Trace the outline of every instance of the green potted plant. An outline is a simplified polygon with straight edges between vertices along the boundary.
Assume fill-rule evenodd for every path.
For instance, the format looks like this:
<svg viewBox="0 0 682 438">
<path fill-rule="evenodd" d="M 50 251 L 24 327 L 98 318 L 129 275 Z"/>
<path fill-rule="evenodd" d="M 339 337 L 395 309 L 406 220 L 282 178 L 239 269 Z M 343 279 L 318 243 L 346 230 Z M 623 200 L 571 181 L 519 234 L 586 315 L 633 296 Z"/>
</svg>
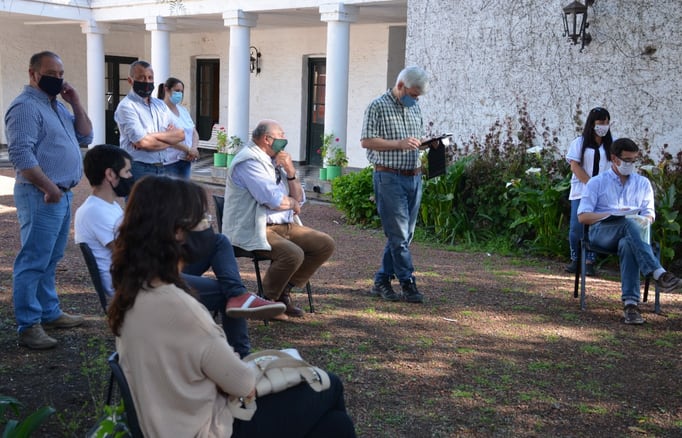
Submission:
<svg viewBox="0 0 682 438">
<path fill-rule="evenodd" d="M 243 144 L 243 142 L 240 137 L 236 136 L 237 135 L 232 135 L 229 139 L 226 151 L 227 155 L 226 160 L 226 166 L 229 167 L 231 163 L 239 149 Z"/>
<path fill-rule="evenodd" d="M 327 169 L 326 167 L 327 153 L 334 137 L 333 133 L 329 133 L 321 136 L 322 142 L 321 147 L 316 151 L 320 154 L 322 161 L 322 166 L 319 171 L 319 179 L 322 181 L 327 179 Z"/>
<path fill-rule="evenodd" d="M 327 162 L 327 179 L 332 180 L 337 177 L 341 175 L 342 169 L 347 166 L 348 162 L 347 156 L 345 152 L 340 146 L 337 145 L 328 151 Z M 339 138 L 336 138 L 335 142 L 339 142 Z"/>
<path fill-rule="evenodd" d="M 214 167 L 227 167 L 227 156 L 226 152 L 227 146 L 227 133 L 224 127 L 221 126 L 216 133 L 216 151 L 214 154 Z"/>
</svg>

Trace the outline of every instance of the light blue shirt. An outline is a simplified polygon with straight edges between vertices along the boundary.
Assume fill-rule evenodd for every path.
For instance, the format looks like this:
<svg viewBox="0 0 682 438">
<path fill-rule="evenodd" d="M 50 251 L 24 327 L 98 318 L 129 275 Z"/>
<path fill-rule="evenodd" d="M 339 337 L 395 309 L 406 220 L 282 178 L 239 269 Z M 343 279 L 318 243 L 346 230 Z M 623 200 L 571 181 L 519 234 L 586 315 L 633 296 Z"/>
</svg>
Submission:
<svg viewBox="0 0 682 438">
<path fill-rule="evenodd" d="M 264 205 L 266 208 L 267 224 L 285 224 L 294 222 L 294 215 L 293 210 L 278 211 L 273 209 L 279 207 L 284 197 L 288 195 L 288 184 L 286 172 L 281 168 L 275 168 L 274 163 L 274 159 L 270 159 L 272 166 L 265 166 L 255 159 L 251 159 L 238 163 L 232 170 L 232 180 L 235 185 L 249 191 L 258 204 Z M 251 145 L 249 146 L 254 147 L 264 155 L 266 154 L 256 146 Z M 280 175 L 280 179 L 279 184 L 277 181 L 277 171 Z M 305 202 L 305 195 L 304 193 L 301 205 Z"/>
<path fill-rule="evenodd" d="M 174 157 L 168 157 L 167 150 L 153 151 L 141 150 L 134 147 L 133 143 L 138 142 L 148 134 L 159 132 L 165 132 L 173 122 L 173 114 L 162 100 L 150 96 L 150 104 L 146 103 L 144 99 L 131 90 L 128 94 L 119 104 L 115 112 L 114 118 L 118 125 L 120 133 L 120 146 L 129 153 L 134 161 L 152 164 L 160 163 L 171 164 L 178 160 Z"/>
<path fill-rule="evenodd" d="M 639 208 L 639 215 L 648 216 L 655 220 L 654 195 L 651 183 L 647 178 L 637 173 L 632 173 L 622 185 L 620 177 L 614 172 L 612 167 L 604 172 L 590 179 L 587 183 L 577 211 L 578 215 L 588 212 L 601 213 L 633 208 Z"/>
<path fill-rule="evenodd" d="M 22 92 L 10 105 L 5 114 L 6 135 L 10 160 L 17 172 L 16 179 L 17 183 L 31 183 L 21 175 L 22 171 L 39 166 L 44 174 L 55 184 L 63 188 L 71 188 L 80 182 L 83 171 L 80 144 L 86 145 L 91 143 L 93 138 L 92 132 L 84 136 L 77 133 L 75 126 L 75 118 L 58 99 L 54 100 L 54 108 L 48 95 L 43 91 L 27 85 Z"/>
</svg>

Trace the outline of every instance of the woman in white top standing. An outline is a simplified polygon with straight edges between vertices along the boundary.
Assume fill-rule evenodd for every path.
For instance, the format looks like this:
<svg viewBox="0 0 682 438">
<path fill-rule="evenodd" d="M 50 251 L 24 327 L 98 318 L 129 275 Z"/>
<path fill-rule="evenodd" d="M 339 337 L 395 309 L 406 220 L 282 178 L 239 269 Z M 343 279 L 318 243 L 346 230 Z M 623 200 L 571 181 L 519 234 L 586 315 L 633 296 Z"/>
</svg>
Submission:
<svg viewBox="0 0 682 438">
<path fill-rule="evenodd" d="M 573 140 L 569 147 L 566 157 L 573 172 L 569 197 L 571 204 L 571 211 L 569 231 L 569 238 L 571 263 L 565 267 L 565 271 L 573 273 L 577 270 L 579 243 L 583 233 L 583 225 L 578 222 L 577 211 L 586 184 L 590 178 L 608 169 L 610 165 L 610 150 L 613 139 L 610 130 L 610 114 L 605 108 L 595 107 L 589 111 L 582 135 Z M 594 265 L 595 253 L 589 251 L 586 256 L 586 275 L 595 275 Z"/>
<path fill-rule="evenodd" d="M 195 124 L 186 108 L 181 105 L 184 95 L 184 83 L 180 80 L 171 76 L 165 83 L 158 86 L 157 97 L 163 100 L 175 117 L 174 125 L 183 129 L 185 133 L 185 143 L 189 148 L 189 152 L 185 153 L 176 149 L 167 149 L 167 155 L 170 161 L 178 161 L 174 169 L 173 175 L 185 179 L 189 179 L 191 172 L 191 162 L 196 160 L 199 156 L 198 146 L 199 136 Z"/>
</svg>

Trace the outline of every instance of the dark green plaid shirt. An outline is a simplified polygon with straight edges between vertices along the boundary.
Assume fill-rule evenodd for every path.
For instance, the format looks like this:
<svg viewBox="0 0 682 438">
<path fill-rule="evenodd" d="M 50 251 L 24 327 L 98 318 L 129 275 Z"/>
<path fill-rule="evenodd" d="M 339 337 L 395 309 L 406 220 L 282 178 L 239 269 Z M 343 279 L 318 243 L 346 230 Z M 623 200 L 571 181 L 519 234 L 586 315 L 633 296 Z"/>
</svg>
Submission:
<svg viewBox="0 0 682 438">
<path fill-rule="evenodd" d="M 378 138 L 389 140 L 399 140 L 409 137 L 423 138 L 424 134 L 421 112 L 418 104 L 408 108 L 404 106 L 394 97 L 389 89 L 388 91 L 371 102 L 365 110 L 361 139 Z M 367 149 L 367 158 L 370 163 L 395 169 L 408 170 L 420 167 L 419 150 L 398 150 L 378 151 Z"/>
</svg>

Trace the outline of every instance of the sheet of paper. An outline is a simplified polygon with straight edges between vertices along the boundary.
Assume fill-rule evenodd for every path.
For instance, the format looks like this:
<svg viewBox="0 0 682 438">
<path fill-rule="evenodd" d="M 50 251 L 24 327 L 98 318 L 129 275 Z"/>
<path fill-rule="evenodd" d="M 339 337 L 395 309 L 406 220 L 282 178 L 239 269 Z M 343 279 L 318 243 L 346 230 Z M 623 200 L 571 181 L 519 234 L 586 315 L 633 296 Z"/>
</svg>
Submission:
<svg viewBox="0 0 682 438">
<path fill-rule="evenodd" d="M 630 215 L 637 214 L 639 213 L 640 209 L 639 207 L 621 207 L 623 208 L 616 209 L 610 212 L 611 215 L 616 216 L 626 216 Z"/>
</svg>

